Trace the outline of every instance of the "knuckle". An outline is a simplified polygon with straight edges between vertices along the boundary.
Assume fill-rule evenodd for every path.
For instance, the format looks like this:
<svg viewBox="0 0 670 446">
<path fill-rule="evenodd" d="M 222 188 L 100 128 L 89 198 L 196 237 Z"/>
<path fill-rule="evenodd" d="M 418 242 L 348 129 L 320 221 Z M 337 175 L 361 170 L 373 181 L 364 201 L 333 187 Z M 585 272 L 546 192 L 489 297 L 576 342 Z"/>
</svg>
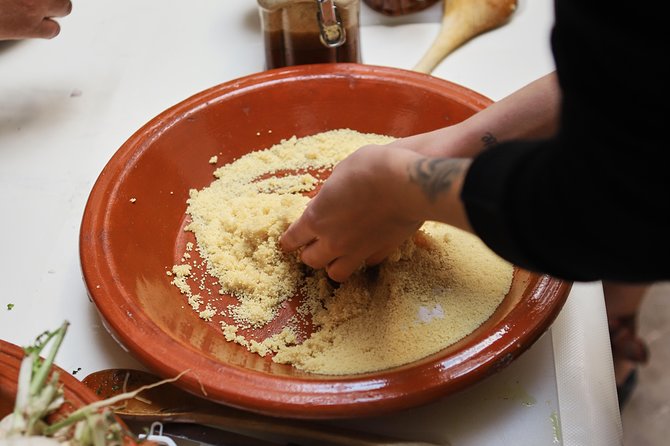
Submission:
<svg viewBox="0 0 670 446">
<path fill-rule="evenodd" d="M 308 230 L 317 233 L 320 226 L 320 220 L 318 212 L 315 210 L 315 206 L 309 205 L 304 211 L 299 221 Z"/>
</svg>

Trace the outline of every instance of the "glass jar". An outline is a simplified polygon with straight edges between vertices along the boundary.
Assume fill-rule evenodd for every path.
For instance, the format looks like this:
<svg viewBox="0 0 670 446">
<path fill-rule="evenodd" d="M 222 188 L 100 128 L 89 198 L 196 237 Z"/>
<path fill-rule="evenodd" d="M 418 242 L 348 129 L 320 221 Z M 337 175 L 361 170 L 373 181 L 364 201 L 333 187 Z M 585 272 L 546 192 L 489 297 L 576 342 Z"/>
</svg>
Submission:
<svg viewBox="0 0 670 446">
<path fill-rule="evenodd" d="M 397 16 L 419 11 L 427 8 L 438 2 L 440 0 L 364 0 L 365 3 L 373 9 L 386 15 Z"/>
<path fill-rule="evenodd" d="M 359 30 L 360 0 L 258 0 L 264 38 L 266 69 L 303 64 L 342 62 L 360 62 L 360 37 Z"/>
</svg>

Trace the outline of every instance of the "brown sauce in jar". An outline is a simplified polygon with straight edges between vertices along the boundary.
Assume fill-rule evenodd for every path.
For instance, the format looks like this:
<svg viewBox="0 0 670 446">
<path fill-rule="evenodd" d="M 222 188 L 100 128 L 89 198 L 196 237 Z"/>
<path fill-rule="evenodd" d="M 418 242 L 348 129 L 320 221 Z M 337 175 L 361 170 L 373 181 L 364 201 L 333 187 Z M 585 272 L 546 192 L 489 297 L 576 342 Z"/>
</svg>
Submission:
<svg viewBox="0 0 670 446">
<path fill-rule="evenodd" d="M 360 5 L 359 0 L 334 0 L 330 2 L 319 3 L 314 0 L 258 0 L 260 9 L 265 51 L 266 69 L 305 64 L 361 62 L 359 21 Z M 336 45 L 331 47 L 322 42 L 321 32 Z M 342 30 L 345 38 L 342 43 L 340 36 Z"/>
<path fill-rule="evenodd" d="M 360 40 L 358 27 L 345 28 L 346 40 L 341 46 L 334 48 L 329 48 L 321 42 L 319 34 L 314 32 L 289 32 L 282 30 L 264 32 L 264 40 L 266 63 L 267 69 L 304 64 L 347 62 L 360 62 Z"/>
</svg>

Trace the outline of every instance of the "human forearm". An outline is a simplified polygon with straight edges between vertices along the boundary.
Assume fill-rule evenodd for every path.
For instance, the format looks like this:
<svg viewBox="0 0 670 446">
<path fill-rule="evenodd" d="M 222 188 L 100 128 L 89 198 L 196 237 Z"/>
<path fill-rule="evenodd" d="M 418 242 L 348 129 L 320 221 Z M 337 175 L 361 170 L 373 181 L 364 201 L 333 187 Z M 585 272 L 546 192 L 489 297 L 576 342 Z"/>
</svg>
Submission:
<svg viewBox="0 0 670 446">
<path fill-rule="evenodd" d="M 399 139 L 392 144 L 416 151 L 426 156 L 441 157 L 473 157 L 486 148 L 499 142 L 515 139 L 538 139 L 552 136 L 557 129 L 560 103 L 560 91 L 555 73 L 550 73 L 508 96 L 460 123 L 430 132 Z"/>
<path fill-rule="evenodd" d="M 415 187 L 419 191 L 418 198 L 415 202 L 419 207 L 416 218 L 421 221 L 428 220 L 443 222 L 467 231 L 472 232 L 472 228 L 469 224 L 463 204 L 460 198 L 460 194 L 466 173 L 471 163 L 471 159 L 463 158 L 437 158 L 422 157 L 411 161 L 407 165 L 407 177 L 410 183 L 410 187 Z"/>
<path fill-rule="evenodd" d="M 458 124 L 431 132 L 400 139 L 393 142 L 391 146 L 415 151 L 424 156 L 408 164 L 407 170 L 411 183 L 420 189 L 425 199 L 416 201 L 421 204 L 419 219 L 441 221 L 472 232 L 460 195 L 461 188 L 470 163 L 467 158 L 475 156 L 487 147 L 509 140 L 518 139 L 538 139 L 552 136 L 557 129 L 560 94 L 555 73 L 543 77 Z"/>
</svg>

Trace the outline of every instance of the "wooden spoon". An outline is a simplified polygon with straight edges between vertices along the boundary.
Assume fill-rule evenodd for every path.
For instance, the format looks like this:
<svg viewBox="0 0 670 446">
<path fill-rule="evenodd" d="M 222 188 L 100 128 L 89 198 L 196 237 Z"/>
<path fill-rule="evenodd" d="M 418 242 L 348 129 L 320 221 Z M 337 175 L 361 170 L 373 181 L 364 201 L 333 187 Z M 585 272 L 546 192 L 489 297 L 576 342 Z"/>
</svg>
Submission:
<svg viewBox="0 0 670 446">
<path fill-rule="evenodd" d="M 504 24 L 515 10 L 517 5 L 517 0 L 445 0 L 444 12 L 439 34 L 422 58 L 414 68 L 416 72 L 431 73 L 446 56 L 465 42 L 482 33 Z"/>
<path fill-rule="evenodd" d="M 190 423 L 212 426 L 225 430 L 237 432 L 286 437 L 293 441 L 306 440 L 319 444 L 373 446 L 389 445 L 398 446 L 405 445 L 428 446 L 437 444 L 401 440 L 364 432 L 350 430 L 325 424 L 319 424 L 298 420 L 281 419 L 249 412 L 218 404 L 195 396 L 171 384 L 165 384 L 142 392 L 135 398 L 127 400 L 124 405 L 115 409 L 115 413 L 126 421 L 141 421 L 149 423 L 156 421 L 165 422 Z M 157 382 L 161 379 L 146 372 L 127 369 L 109 369 L 93 373 L 81 380 L 101 398 L 107 398 L 126 391 L 131 391 L 145 385 Z"/>
</svg>

